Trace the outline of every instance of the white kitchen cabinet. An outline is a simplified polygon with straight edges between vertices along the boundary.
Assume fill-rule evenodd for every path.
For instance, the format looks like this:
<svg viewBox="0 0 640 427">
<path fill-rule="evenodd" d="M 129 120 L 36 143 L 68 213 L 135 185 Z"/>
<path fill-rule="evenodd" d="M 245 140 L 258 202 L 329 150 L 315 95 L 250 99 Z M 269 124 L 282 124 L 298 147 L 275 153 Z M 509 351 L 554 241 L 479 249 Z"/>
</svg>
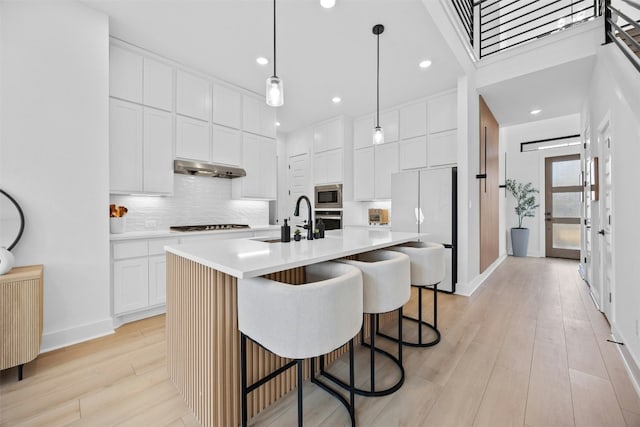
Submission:
<svg viewBox="0 0 640 427">
<path fill-rule="evenodd" d="M 400 122 L 399 125 L 400 133 L 399 137 L 402 139 L 408 139 L 428 134 L 427 133 L 427 107 L 426 102 L 421 102 L 413 104 L 400 108 L 399 118 Z"/>
<path fill-rule="evenodd" d="M 213 84 L 212 113 L 213 114 L 212 119 L 213 123 L 237 129 L 241 129 L 242 121 L 242 95 L 238 92 L 228 87 L 217 84 Z"/>
<path fill-rule="evenodd" d="M 373 200 L 375 196 L 374 189 L 375 182 L 374 167 L 374 146 L 354 151 L 354 162 L 353 166 L 354 178 L 354 200 L 358 201 L 367 200 Z"/>
<path fill-rule="evenodd" d="M 369 147 L 373 145 L 373 130 L 375 126 L 375 116 L 367 116 L 354 121 L 353 139 L 354 145 L 354 149 L 359 149 Z"/>
<path fill-rule="evenodd" d="M 247 133 L 243 133 L 242 163 L 247 175 L 241 178 L 236 178 L 232 180 L 232 192 L 233 198 L 240 199 L 267 199 L 271 200 L 277 197 L 276 179 L 277 169 L 276 144 L 275 140 L 257 135 Z"/>
<path fill-rule="evenodd" d="M 164 255 L 149 256 L 148 263 L 149 274 L 148 281 L 148 305 L 152 306 L 166 303 L 166 256 Z"/>
<path fill-rule="evenodd" d="M 110 192 L 140 192 L 143 188 L 143 107 L 132 103 L 111 98 L 110 102 L 109 127 L 109 154 L 110 176 Z"/>
<path fill-rule="evenodd" d="M 316 127 L 314 131 L 314 152 L 319 153 L 324 151 L 337 149 L 343 147 L 344 136 L 343 123 L 343 119 L 339 117 L 323 123 Z"/>
<path fill-rule="evenodd" d="M 242 161 L 242 135 L 240 131 L 222 126 L 212 125 L 212 162 L 236 166 L 240 166 Z"/>
<path fill-rule="evenodd" d="M 175 157 L 208 162 L 210 158 L 209 123 L 186 117 L 176 116 L 176 138 Z"/>
<path fill-rule="evenodd" d="M 118 46 L 110 45 L 109 70 L 109 86 L 110 96 L 138 103 L 142 103 L 143 97 L 143 57 L 140 55 Z"/>
<path fill-rule="evenodd" d="M 178 71 L 176 79 L 176 112 L 182 115 L 206 121 L 208 121 L 210 116 L 210 109 L 211 103 L 209 85 L 208 81 L 193 75 L 187 73 L 183 71 Z"/>
<path fill-rule="evenodd" d="M 427 166 L 427 135 L 399 141 L 399 168 L 402 170 L 422 168 Z"/>
<path fill-rule="evenodd" d="M 374 189 L 375 199 L 391 199 L 391 174 L 398 172 L 398 144 L 397 142 L 375 145 L 375 165 L 374 172 L 375 176 L 374 183 L 375 187 Z"/>
<path fill-rule="evenodd" d="M 341 183 L 343 179 L 343 149 L 334 149 L 334 150 L 322 152 L 314 155 L 314 182 L 316 185 L 320 185 L 332 183 Z"/>
<path fill-rule="evenodd" d="M 455 92 L 454 93 L 448 94 L 431 99 L 428 102 L 428 119 L 429 133 L 431 134 L 451 130 L 457 128 L 457 96 Z"/>
<path fill-rule="evenodd" d="M 144 125 L 143 148 L 143 183 L 142 190 L 146 193 L 173 193 L 173 163 L 172 159 L 173 123 L 171 114 L 167 112 L 145 107 L 143 121 Z"/>
<path fill-rule="evenodd" d="M 148 261 L 147 257 L 136 258 L 117 260 L 113 261 L 113 281 L 114 303 L 114 315 L 141 309 L 148 306 Z"/>
<path fill-rule="evenodd" d="M 399 110 L 393 110 L 391 111 L 387 111 L 380 114 L 380 125 L 383 129 L 384 135 L 384 143 L 394 142 L 399 139 Z"/>
<path fill-rule="evenodd" d="M 435 166 L 452 165 L 457 163 L 457 130 L 445 132 L 429 135 L 427 150 L 427 154 L 428 166 Z"/>
<path fill-rule="evenodd" d="M 247 95 L 243 95 L 243 124 L 242 129 L 246 132 L 264 136 L 271 138 L 275 138 L 276 134 L 275 125 L 276 117 L 276 113 L 274 108 L 267 105 L 263 99 L 258 99 Z"/>
<path fill-rule="evenodd" d="M 155 60 L 145 57 L 143 63 L 144 72 L 143 77 L 143 103 L 148 106 L 167 111 L 172 111 L 173 107 L 173 71 L 172 67 Z"/>
</svg>

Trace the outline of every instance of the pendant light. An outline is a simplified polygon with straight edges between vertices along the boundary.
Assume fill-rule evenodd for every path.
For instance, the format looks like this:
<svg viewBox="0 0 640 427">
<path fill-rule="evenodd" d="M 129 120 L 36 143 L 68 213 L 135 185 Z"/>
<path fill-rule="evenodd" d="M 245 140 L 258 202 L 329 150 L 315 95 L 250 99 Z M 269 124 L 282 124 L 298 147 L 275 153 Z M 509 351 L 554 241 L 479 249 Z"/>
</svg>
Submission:
<svg viewBox="0 0 640 427">
<path fill-rule="evenodd" d="M 282 106 L 284 102 L 283 95 L 283 81 L 276 75 L 276 0 L 273 0 L 273 38 L 274 42 L 273 51 L 274 51 L 273 60 L 274 68 L 273 75 L 266 80 L 266 103 L 270 106 L 277 107 Z"/>
<path fill-rule="evenodd" d="M 379 77 L 380 59 L 379 38 L 380 34 L 382 34 L 384 30 L 384 26 L 380 24 L 376 24 L 372 30 L 373 34 L 377 36 L 377 78 L 376 83 L 377 97 L 376 120 L 376 125 L 373 131 L 373 144 L 380 144 L 384 143 L 384 133 L 382 128 L 379 122 Z"/>
</svg>

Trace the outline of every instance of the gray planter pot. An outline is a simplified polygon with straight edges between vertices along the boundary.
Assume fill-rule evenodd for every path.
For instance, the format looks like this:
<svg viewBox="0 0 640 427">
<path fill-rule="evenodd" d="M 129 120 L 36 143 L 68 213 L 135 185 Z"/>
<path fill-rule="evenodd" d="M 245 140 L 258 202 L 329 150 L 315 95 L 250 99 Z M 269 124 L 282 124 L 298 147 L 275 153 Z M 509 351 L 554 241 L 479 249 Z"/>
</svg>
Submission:
<svg viewBox="0 0 640 427">
<path fill-rule="evenodd" d="M 529 232 L 529 228 L 511 228 L 511 238 L 513 254 L 515 256 L 522 257 L 526 257 L 528 248 Z"/>
</svg>

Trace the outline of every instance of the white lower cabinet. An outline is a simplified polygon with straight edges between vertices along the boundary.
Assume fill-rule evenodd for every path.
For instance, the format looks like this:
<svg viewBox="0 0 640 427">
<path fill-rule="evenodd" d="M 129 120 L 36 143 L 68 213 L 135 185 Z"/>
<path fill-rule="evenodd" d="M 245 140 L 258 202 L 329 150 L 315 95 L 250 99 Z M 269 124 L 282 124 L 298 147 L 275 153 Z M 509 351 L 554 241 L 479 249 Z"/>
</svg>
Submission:
<svg viewBox="0 0 640 427">
<path fill-rule="evenodd" d="M 113 311 L 116 316 L 137 311 L 141 311 L 164 304 L 166 300 L 166 260 L 163 246 L 179 243 L 179 238 L 169 238 L 167 239 L 146 239 L 116 242 L 112 242 L 113 276 Z"/>
</svg>

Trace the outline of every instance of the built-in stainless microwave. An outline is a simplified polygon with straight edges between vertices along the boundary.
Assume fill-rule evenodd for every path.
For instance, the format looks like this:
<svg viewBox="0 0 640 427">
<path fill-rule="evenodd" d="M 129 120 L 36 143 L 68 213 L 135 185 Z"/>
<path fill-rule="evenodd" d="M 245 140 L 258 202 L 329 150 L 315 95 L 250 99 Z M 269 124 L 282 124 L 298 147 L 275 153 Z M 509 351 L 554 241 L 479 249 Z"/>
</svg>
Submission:
<svg viewBox="0 0 640 427">
<path fill-rule="evenodd" d="M 315 209 L 340 209 L 343 207 L 342 200 L 342 184 L 333 184 L 329 185 L 315 186 Z"/>
</svg>

